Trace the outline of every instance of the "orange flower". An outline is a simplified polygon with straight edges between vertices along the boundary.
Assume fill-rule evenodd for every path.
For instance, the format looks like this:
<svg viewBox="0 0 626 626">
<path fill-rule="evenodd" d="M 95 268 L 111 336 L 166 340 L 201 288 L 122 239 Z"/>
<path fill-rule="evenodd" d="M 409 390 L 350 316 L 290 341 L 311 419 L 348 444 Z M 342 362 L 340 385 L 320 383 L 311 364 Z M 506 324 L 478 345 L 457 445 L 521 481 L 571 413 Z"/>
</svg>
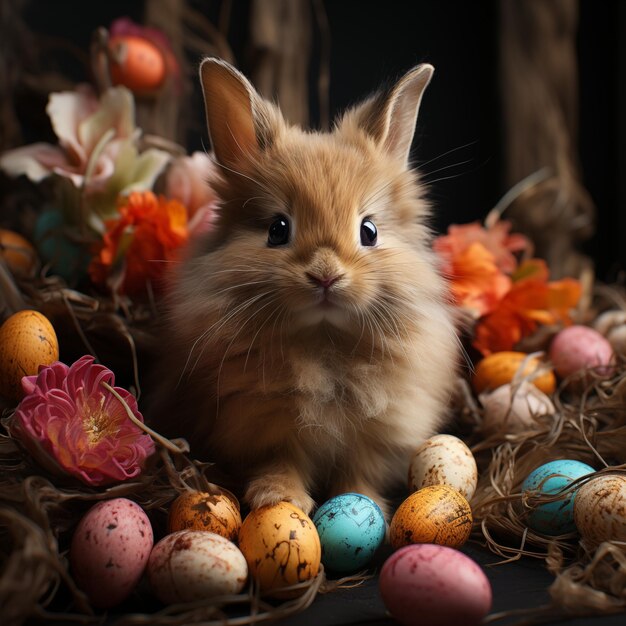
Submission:
<svg viewBox="0 0 626 626">
<path fill-rule="evenodd" d="M 451 289 L 457 304 L 469 309 L 477 318 L 493 310 L 501 299 L 509 290 L 511 286 L 511 280 L 498 269 L 494 255 L 486 249 L 482 243 L 474 242 L 465 249 L 454 255 L 449 262 L 448 270 L 451 281 Z"/>
<path fill-rule="evenodd" d="M 494 257 L 496 266 L 505 273 L 512 273 L 517 266 L 517 260 L 513 253 L 531 250 L 530 241 L 524 236 L 520 234 L 509 234 L 511 224 L 507 221 L 497 221 L 487 229 L 478 222 L 462 225 L 451 225 L 448 229 L 448 234 L 436 238 L 433 248 L 444 260 L 450 261 L 458 256 L 474 243 L 481 243 Z"/>
<path fill-rule="evenodd" d="M 581 287 L 579 282 L 573 279 L 565 279 L 548 283 L 548 268 L 543 260 L 533 259 L 522 264 L 513 275 L 514 282 L 509 292 L 504 296 L 495 309 L 478 322 L 475 331 L 474 346 L 484 355 L 502 351 L 512 350 L 520 340 L 534 332 L 539 324 L 571 324 L 570 311 L 577 304 L 581 294 Z"/>
<path fill-rule="evenodd" d="M 119 285 L 121 291 L 128 294 L 137 293 L 145 290 L 148 283 L 158 288 L 161 283 L 169 262 L 177 260 L 179 248 L 187 241 L 188 234 L 187 223 L 187 209 L 178 201 L 156 196 L 151 192 L 132 192 L 128 197 L 121 198 L 119 208 L 119 217 L 105 222 L 106 230 L 101 245 L 90 265 L 89 272 L 93 282 L 100 285 L 107 285 L 114 289 Z"/>
</svg>

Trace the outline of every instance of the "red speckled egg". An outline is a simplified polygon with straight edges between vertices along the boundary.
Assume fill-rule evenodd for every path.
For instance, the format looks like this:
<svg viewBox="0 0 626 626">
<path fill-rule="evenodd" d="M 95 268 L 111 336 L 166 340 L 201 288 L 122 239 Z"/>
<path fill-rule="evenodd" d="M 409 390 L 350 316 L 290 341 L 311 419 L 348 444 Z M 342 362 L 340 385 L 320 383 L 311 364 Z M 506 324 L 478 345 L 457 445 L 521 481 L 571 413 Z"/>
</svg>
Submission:
<svg viewBox="0 0 626 626">
<path fill-rule="evenodd" d="M 236 545 L 220 535 L 202 530 L 181 530 L 166 536 L 154 546 L 147 567 L 147 577 L 154 592 L 164 604 L 168 604 L 201 600 L 218 596 L 236 594 L 240 593 L 246 583 L 248 575 L 248 568 L 245 558 Z"/>
<path fill-rule="evenodd" d="M 478 625 L 491 608 L 492 594 L 490 583 L 479 565 L 463 553 L 449 547 L 430 544 L 413 544 L 400 549 L 388 558 L 380 572 L 379 589 L 385 605 L 395 619 L 405 626 L 447 626 L 458 624 L 473 626 Z"/>
<path fill-rule="evenodd" d="M 573 325 L 559 332 L 552 341 L 549 352 L 550 359 L 558 376 L 564 378 L 584 369 L 609 365 L 613 358 L 613 350 L 611 344 L 597 331 L 590 327 L 579 325 Z"/>
<path fill-rule="evenodd" d="M 81 520 L 74 533 L 70 549 L 70 561 L 75 580 L 96 607 L 107 608 L 117 605 L 130 595 L 141 577 L 148 561 L 153 544 L 153 531 L 149 520 L 142 508 L 133 501 L 123 498 L 118 498 L 98 503 L 92 507 Z"/>
</svg>

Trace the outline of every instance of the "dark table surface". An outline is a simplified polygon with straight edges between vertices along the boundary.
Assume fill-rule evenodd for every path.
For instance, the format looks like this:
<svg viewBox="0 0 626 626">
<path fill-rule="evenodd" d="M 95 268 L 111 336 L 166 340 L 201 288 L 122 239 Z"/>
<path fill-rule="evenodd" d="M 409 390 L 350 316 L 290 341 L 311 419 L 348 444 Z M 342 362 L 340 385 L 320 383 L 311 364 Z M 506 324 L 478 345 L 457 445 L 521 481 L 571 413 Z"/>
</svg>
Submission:
<svg viewBox="0 0 626 626">
<path fill-rule="evenodd" d="M 549 604 L 548 589 L 554 578 L 545 568 L 542 561 L 526 557 L 518 561 L 500 565 L 495 565 L 501 558 L 476 544 L 468 544 L 461 549 L 482 566 L 492 585 L 493 597 L 492 614 L 515 609 L 527 609 Z M 387 613 L 378 590 L 378 580 L 374 578 L 355 588 L 338 590 L 327 594 L 318 594 L 312 605 L 303 612 L 280 621 L 281 626 L 333 626 L 356 625 L 379 626 L 397 624 Z M 626 612 L 616 615 L 574 618 L 563 621 L 548 621 L 543 624 L 562 624 L 566 626 L 626 626 Z M 510 617 L 493 623 L 510 626 L 521 621 L 522 617 Z M 377 560 L 376 565 L 384 560 L 386 555 L 383 551 Z"/>
</svg>

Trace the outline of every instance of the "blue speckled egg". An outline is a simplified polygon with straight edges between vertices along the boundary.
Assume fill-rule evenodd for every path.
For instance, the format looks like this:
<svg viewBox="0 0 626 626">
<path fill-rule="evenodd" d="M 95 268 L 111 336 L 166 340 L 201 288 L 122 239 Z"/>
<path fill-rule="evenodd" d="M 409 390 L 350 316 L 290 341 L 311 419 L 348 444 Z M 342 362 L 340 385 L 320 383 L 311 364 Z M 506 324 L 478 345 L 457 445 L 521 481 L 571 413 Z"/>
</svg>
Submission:
<svg viewBox="0 0 626 626">
<path fill-rule="evenodd" d="M 593 467 L 576 460 L 554 460 L 538 467 L 527 477 L 522 486 L 522 491 L 526 494 L 533 492 L 544 494 L 555 494 L 564 488 L 574 480 L 595 471 Z M 551 502 L 540 504 L 530 512 L 527 522 L 529 527 L 540 533 L 551 535 L 558 535 L 575 530 L 573 511 L 574 498 L 578 490 L 575 489 L 564 494 L 561 499 Z"/>
<path fill-rule="evenodd" d="M 342 573 L 355 572 L 365 567 L 385 538 L 386 525 L 382 511 L 374 501 L 365 495 L 354 493 L 345 493 L 330 499 L 319 508 L 313 519 L 319 535 L 322 549 L 322 562 L 327 569 Z"/>
</svg>

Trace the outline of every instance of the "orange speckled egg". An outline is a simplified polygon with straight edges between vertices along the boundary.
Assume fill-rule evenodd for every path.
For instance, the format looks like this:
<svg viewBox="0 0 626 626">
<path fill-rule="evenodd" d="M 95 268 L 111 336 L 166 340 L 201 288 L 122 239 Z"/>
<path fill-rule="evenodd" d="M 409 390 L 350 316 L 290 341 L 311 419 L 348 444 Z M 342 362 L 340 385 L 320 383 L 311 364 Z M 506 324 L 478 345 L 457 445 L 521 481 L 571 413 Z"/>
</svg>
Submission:
<svg viewBox="0 0 626 626">
<path fill-rule="evenodd" d="M 429 543 L 458 548 L 466 542 L 470 535 L 473 521 L 471 508 L 467 500 L 455 489 L 447 485 L 431 485 L 423 488 L 410 495 L 398 508 L 392 519 L 389 530 L 390 543 L 395 549 L 414 543 Z"/>
<path fill-rule="evenodd" d="M 182 530 L 201 530 L 213 532 L 231 541 L 236 541 L 242 523 L 241 516 L 237 505 L 228 496 L 221 494 L 217 495 L 196 491 L 191 491 L 182 494 L 174 501 L 169 511 L 168 524 L 168 532 L 172 533 Z"/>
<path fill-rule="evenodd" d="M 310 580 L 318 574 L 321 557 L 321 547 L 317 530 L 311 519 L 300 509 L 288 502 L 281 502 L 275 505 L 262 507 L 249 513 L 242 525 L 239 535 L 239 547 L 246 559 L 251 574 L 259 584 L 261 591 L 278 598 L 289 598 L 299 594 L 299 590 L 281 591 L 281 588 Z"/>
<path fill-rule="evenodd" d="M 156 45 L 144 38 L 128 35 L 119 35 L 111 38 L 109 42 L 109 48 L 111 55 L 110 72 L 113 83 L 117 85 L 123 85 L 135 92 L 149 92 L 158 89 L 164 80 L 166 71 L 165 60 L 163 55 Z"/>
<path fill-rule="evenodd" d="M 59 359 L 59 349 L 57 337 L 53 327 L 47 318 L 39 312 L 32 310 L 22 310 L 9 317 L 0 328 L 0 394 L 12 400 L 20 400 L 23 396 L 21 381 L 23 376 L 38 374 L 39 365 L 49 365 Z"/>
<path fill-rule="evenodd" d="M 494 389 L 502 385 L 511 383 L 523 360 L 528 358 L 523 371 L 523 375 L 527 376 L 532 374 L 541 367 L 542 371 L 531 382 L 539 389 L 547 394 L 554 392 L 556 385 L 556 381 L 553 371 L 549 369 L 538 359 L 534 357 L 529 358 L 527 353 L 510 351 L 504 351 L 488 355 L 478 363 L 473 379 L 473 387 L 477 393 Z"/>
<path fill-rule="evenodd" d="M 37 256 L 33 247 L 30 242 L 20 235 L 10 230 L 0 229 L 0 256 L 14 275 L 20 277 L 26 277 L 32 275 L 37 263 Z"/>
</svg>

